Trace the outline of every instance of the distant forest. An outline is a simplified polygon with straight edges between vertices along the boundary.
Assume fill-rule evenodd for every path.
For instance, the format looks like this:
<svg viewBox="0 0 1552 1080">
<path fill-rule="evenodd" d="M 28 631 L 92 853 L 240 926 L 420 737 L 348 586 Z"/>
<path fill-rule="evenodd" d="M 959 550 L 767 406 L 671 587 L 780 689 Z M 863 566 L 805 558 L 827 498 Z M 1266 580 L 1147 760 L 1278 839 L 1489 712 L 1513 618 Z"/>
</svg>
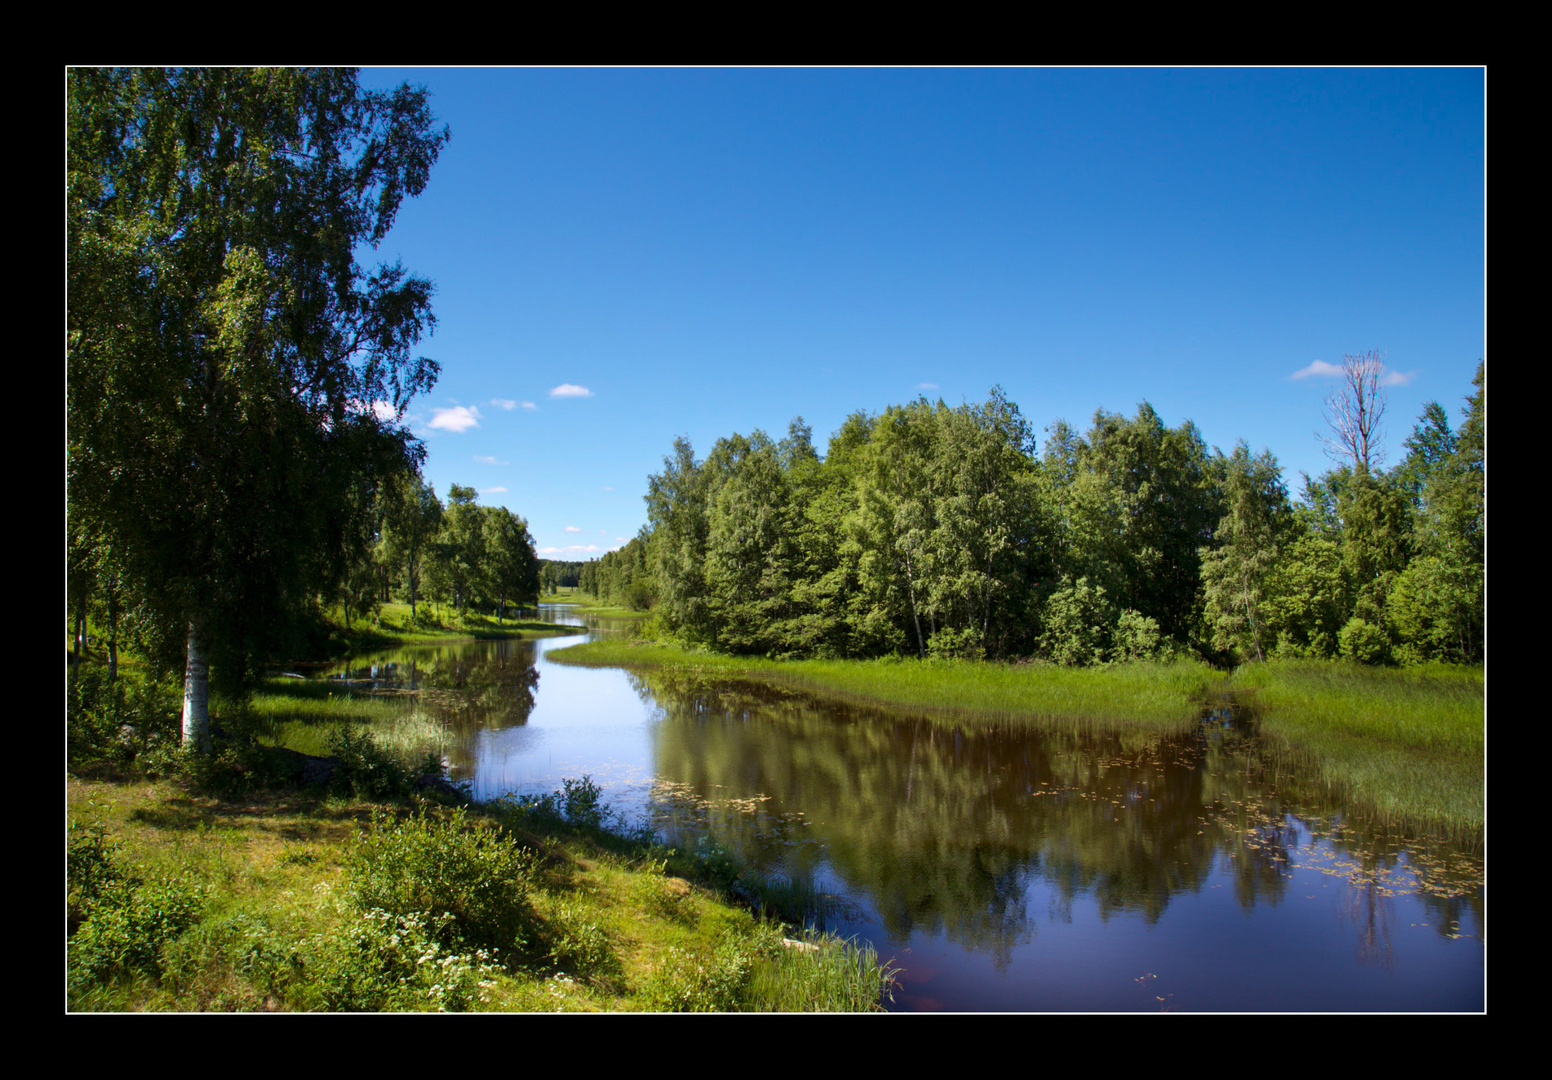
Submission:
<svg viewBox="0 0 1552 1080">
<path fill-rule="evenodd" d="M 1484 654 L 1485 492 L 1485 367 L 1480 361 L 1456 428 L 1438 402 L 1428 404 L 1405 442 L 1405 458 L 1388 469 L 1376 449 L 1384 407 L 1380 360 L 1373 353 L 1346 358 L 1343 384 L 1327 402 L 1329 472 L 1309 478 L 1293 499 L 1274 456 L 1241 442 L 1229 453 L 1209 451 L 1193 423 L 1167 428 L 1146 401 L 1130 416 L 1098 411 L 1085 433 L 1060 421 L 1047 429 L 1042 449 L 1019 409 L 997 388 L 979 405 L 918 401 L 847 418 L 821 458 L 801 418 L 777 441 L 761 431 L 720 438 L 703 459 L 681 438 L 648 483 L 649 526 L 624 547 L 587 563 L 542 563 L 545 584 L 573 584 L 601 601 L 652 612 L 651 629 L 660 635 L 730 653 L 782 657 L 918 657 L 1035 658 L 1076 665 L 1190 654 L 1223 664 L 1270 657 L 1343 657 L 1369 663 L 1481 662 Z"/>
</svg>

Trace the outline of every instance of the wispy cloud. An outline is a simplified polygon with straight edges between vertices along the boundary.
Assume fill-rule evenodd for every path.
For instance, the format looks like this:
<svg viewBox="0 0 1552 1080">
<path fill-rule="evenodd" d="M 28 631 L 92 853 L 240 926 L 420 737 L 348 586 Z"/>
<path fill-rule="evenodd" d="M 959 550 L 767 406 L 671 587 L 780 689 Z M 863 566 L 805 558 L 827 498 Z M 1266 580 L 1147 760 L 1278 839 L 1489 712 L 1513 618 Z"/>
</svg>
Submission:
<svg viewBox="0 0 1552 1080">
<path fill-rule="evenodd" d="M 506 461 L 502 461 L 491 455 L 475 455 L 474 460 L 482 464 L 505 466 L 511 464 Z"/>
<path fill-rule="evenodd" d="M 917 384 L 916 389 L 921 390 L 936 390 L 940 388 L 938 384 L 931 382 L 924 382 Z"/>
<path fill-rule="evenodd" d="M 509 489 L 503 485 L 480 489 L 480 494 L 485 495 L 506 493 Z"/>
<path fill-rule="evenodd" d="M 564 398 L 571 397 L 584 398 L 594 396 L 592 391 L 586 387 L 568 383 L 557 386 L 550 390 L 549 396 L 553 398 Z"/>
<path fill-rule="evenodd" d="M 521 407 L 526 411 L 533 411 L 537 410 L 537 405 L 531 401 L 525 400 L 521 402 Z"/>
<path fill-rule="evenodd" d="M 1330 378 L 1341 377 L 1342 369 L 1339 365 L 1335 365 L 1316 359 L 1310 365 L 1295 372 L 1289 377 L 1295 380 L 1311 377 Z"/>
<path fill-rule="evenodd" d="M 564 527 L 564 531 L 570 533 L 580 533 L 583 531 L 580 527 L 569 525 Z"/>
<path fill-rule="evenodd" d="M 491 399 L 489 403 L 502 409 L 509 411 L 515 408 L 518 403 L 512 399 L 501 399 Z"/>
<path fill-rule="evenodd" d="M 1333 364 L 1317 359 L 1292 374 L 1290 379 L 1297 380 L 1313 377 L 1320 378 L 1339 378 L 1343 376 L 1343 369 L 1341 365 Z M 1416 376 L 1416 371 L 1404 373 L 1386 368 L 1382 363 L 1379 384 L 1384 387 L 1408 385 Z"/>
<path fill-rule="evenodd" d="M 602 488 L 603 491 L 612 491 L 616 489 L 611 485 L 604 485 Z"/>
<path fill-rule="evenodd" d="M 479 426 L 480 415 L 476 407 L 457 406 L 452 408 L 433 408 L 433 417 L 427 426 L 433 429 L 440 429 L 458 433 Z"/>
</svg>

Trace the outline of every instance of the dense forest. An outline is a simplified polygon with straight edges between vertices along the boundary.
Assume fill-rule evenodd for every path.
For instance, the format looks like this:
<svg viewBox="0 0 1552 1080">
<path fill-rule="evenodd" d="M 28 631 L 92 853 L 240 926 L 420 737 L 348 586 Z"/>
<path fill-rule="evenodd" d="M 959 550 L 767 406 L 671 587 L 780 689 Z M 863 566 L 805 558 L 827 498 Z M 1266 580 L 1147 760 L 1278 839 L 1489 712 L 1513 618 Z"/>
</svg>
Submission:
<svg viewBox="0 0 1552 1080">
<path fill-rule="evenodd" d="M 1457 430 L 1443 406 L 1430 402 L 1407 439 L 1405 460 L 1386 470 L 1375 446 L 1385 403 L 1375 354 L 1347 357 L 1342 387 L 1328 401 L 1330 472 L 1304 481 L 1295 500 L 1274 457 L 1241 443 L 1228 454 L 1208 448 L 1191 422 L 1169 429 L 1146 402 L 1130 417 L 1100 410 L 1085 433 L 1059 421 L 1038 441 L 1016 405 L 995 388 L 985 402 L 952 407 L 925 399 L 847 418 L 821 459 L 801 418 L 778 441 L 759 431 L 722 437 L 703 459 L 681 438 L 648 483 L 649 527 L 624 547 L 582 567 L 580 587 L 602 600 L 653 611 L 658 631 L 690 644 L 768 657 L 1037 657 L 1077 665 L 1189 653 L 1223 664 L 1270 657 L 1346 657 L 1366 663 L 1476 662 L 1484 656 L 1485 490 L 1485 366 L 1479 363 Z"/>
</svg>

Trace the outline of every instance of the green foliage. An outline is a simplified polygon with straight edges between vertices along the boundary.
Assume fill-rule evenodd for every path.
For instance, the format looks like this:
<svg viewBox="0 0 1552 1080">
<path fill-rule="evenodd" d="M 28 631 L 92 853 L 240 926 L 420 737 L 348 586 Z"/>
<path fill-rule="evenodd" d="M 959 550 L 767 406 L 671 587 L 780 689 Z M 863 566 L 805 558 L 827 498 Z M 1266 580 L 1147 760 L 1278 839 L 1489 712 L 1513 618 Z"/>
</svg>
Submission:
<svg viewBox="0 0 1552 1080">
<path fill-rule="evenodd" d="M 355 256 L 385 239 L 403 199 L 421 193 L 448 133 L 436 128 L 423 89 L 363 90 L 353 69 L 246 68 L 126 69 L 75 67 L 67 77 L 67 412 L 69 516 L 110 565 L 148 651 L 164 661 L 189 651 L 190 673 L 201 675 L 207 646 L 214 689 L 236 695 L 246 688 L 260 658 L 288 650 L 314 597 L 347 589 L 358 597 L 376 485 L 418 462 L 420 451 L 407 433 L 362 404 L 388 402 L 398 410 L 434 383 L 439 367 L 412 351 L 431 320 L 431 284 L 394 264 L 365 270 Z M 206 745 L 202 691 L 196 689 L 191 735 Z"/>
<path fill-rule="evenodd" d="M 395 913 L 373 908 L 354 916 L 343 926 L 303 942 L 293 961 L 297 974 L 287 993 L 302 1009 L 352 1012 L 379 1011 L 464 1011 L 484 1000 L 498 970 L 484 950 L 450 951 L 445 942 L 456 937 L 453 916 L 418 913 Z"/>
<path fill-rule="evenodd" d="M 360 910 L 378 908 L 397 915 L 421 915 L 432 921 L 426 925 L 445 944 L 465 943 L 503 955 L 522 947 L 532 928 L 532 912 L 528 901 L 533 853 L 518 846 L 504 829 L 474 827 L 460 808 L 443 821 L 422 812 L 399 821 L 375 812 L 370 830 L 351 847 L 345 891 Z M 452 921 L 437 921 L 449 914 Z"/>
<path fill-rule="evenodd" d="M 141 671 L 122 670 L 112 679 L 104 666 L 84 662 L 77 667 L 67 685 L 67 757 L 73 769 L 100 762 L 126 767 L 150 753 L 175 747 L 181 737 L 179 691 L 168 681 L 158 681 Z"/>
<path fill-rule="evenodd" d="M 1390 641 L 1383 627 L 1371 623 L 1355 615 L 1343 627 L 1339 635 L 1339 649 L 1342 657 L 1364 664 L 1381 664 L 1390 660 Z"/>
<path fill-rule="evenodd" d="M 676 948 L 671 951 L 643 993 L 644 1005 L 651 1011 L 730 1013 L 745 1007 L 753 970 L 759 960 L 774 956 L 781 947 L 779 931 L 763 923 L 752 933 L 726 932 L 707 950 L 692 954 Z"/>
<path fill-rule="evenodd" d="M 1044 632 L 1041 637 L 1041 646 L 1046 655 L 1059 664 L 1081 666 L 1104 663 L 1109 657 L 1112 633 L 1116 620 L 1113 607 L 1103 587 L 1091 584 L 1086 576 L 1057 589 L 1046 602 L 1043 615 Z"/>
<path fill-rule="evenodd" d="M 68 988 L 72 997 L 116 979 L 138 975 L 154 977 L 162 973 L 164 948 L 199 919 L 204 909 L 204 889 L 181 876 L 161 876 L 148 881 L 120 863 L 117 844 L 107 840 L 102 826 L 71 823 L 67 857 L 67 915 L 71 932 L 68 944 Z"/>
<path fill-rule="evenodd" d="M 1160 659 L 1164 651 L 1159 627 L 1156 620 L 1129 609 L 1122 612 L 1118 618 L 1113 638 L 1113 659 L 1124 661 L 1139 661 Z"/>
<path fill-rule="evenodd" d="M 1485 583 L 1481 568 L 1446 555 L 1420 555 L 1397 578 L 1387 603 L 1387 620 L 1398 641 L 1397 657 L 1410 665 L 1438 660 L 1468 663 L 1480 657 L 1485 621 Z"/>
<path fill-rule="evenodd" d="M 1214 535 L 1215 546 L 1201 553 L 1201 570 L 1207 614 L 1215 648 L 1232 651 L 1237 657 L 1263 660 L 1273 642 L 1268 631 L 1267 589 L 1283 543 L 1293 522 L 1280 470 L 1269 450 L 1254 457 L 1242 441 L 1229 459 L 1220 457 L 1216 464 L 1222 475 L 1225 512 Z"/>
<path fill-rule="evenodd" d="M 806 932 L 783 942 L 783 948 L 755 966 L 746 994 L 749 1010 L 763 1012 L 865 1012 L 882 1010 L 884 1001 L 891 998 L 896 974 L 892 964 L 881 964 L 873 946 Z"/>
<path fill-rule="evenodd" d="M 340 724 L 331 731 L 326 742 L 328 754 L 339 761 L 330 778 L 330 788 L 335 794 L 374 799 L 389 798 L 408 794 L 414 778 L 402 762 L 394 755 L 380 748 L 366 727 L 356 729 L 353 725 Z"/>
</svg>

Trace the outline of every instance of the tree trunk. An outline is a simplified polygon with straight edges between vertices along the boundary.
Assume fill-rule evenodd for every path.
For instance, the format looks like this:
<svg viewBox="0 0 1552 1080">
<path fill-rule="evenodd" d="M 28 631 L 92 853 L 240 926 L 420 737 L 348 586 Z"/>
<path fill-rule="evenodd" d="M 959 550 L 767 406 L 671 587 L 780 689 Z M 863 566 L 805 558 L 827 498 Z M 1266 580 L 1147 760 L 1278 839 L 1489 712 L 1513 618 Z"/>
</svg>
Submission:
<svg viewBox="0 0 1552 1080">
<path fill-rule="evenodd" d="M 182 744 L 184 748 L 207 754 L 211 751 L 211 741 L 208 706 L 209 690 L 209 664 L 205 616 L 201 614 L 191 618 L 189 628 L 182 723 Z"/>
</svg>

